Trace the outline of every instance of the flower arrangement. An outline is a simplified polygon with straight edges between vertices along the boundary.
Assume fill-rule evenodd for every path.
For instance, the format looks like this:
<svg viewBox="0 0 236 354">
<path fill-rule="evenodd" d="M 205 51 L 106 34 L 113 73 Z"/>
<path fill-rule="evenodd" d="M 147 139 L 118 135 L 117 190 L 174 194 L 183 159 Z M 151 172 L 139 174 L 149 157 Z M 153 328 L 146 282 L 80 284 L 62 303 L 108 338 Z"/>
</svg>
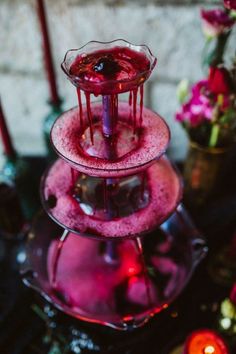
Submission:
<svg viewBox="0 0 236 354">
<path fill-rule="evenodd" d="M 209 72 L 207 77 L 193 85 L 190 91 L 187 86 L 186 80 L 181 83 L 178 89 L 178 96 L 181 103 L 181 108 L 176 114 L 176 120 L 182 124 L 188 135 L 191 141 L 196 143 L 205 148 L 226 147 L 231 146 L 236 140 L 236 56 L 230 68 L 226 67 L 224 61 L 224 56 L 228 40 L 232 31 L 233 26 L 236 24 L 236 0 L 224 0 L 224 8 L 209 10 L 202 10 L 201 14 L 203 31 L 206 37 L 206 44 L 213 43 L 213 48 L 204 57 L 203 65 L 207 67 Z"/>
<path fill-rule="evenodd" d="M 227 9 L 232 10 L 236 10 L 236 0 L 224 0 L 224 5 Z"/>
</svg>

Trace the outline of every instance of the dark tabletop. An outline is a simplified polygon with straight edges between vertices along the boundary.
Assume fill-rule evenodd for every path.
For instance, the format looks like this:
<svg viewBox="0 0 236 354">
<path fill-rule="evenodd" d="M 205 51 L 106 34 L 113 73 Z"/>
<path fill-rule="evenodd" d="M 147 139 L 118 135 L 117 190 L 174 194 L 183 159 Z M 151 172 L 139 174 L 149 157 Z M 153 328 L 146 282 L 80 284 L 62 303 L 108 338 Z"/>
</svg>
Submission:
<svg viewBox="0 0 236 354">
<path fill-rule="evenodd" d="M 219 194 L 214 197 L 199 210 L 188 208 L 196 224 L 205 236 L 209 247 L 209 253 L 205 260 L 198 267 L 188 285 L 179 298 L 166 310 L 155 317 L 143 328 L 127 333 L 122 333 L 106 328 L 88 325 L 74 320 L 50 307 L 33 291 L 24 286 L 19 274 L 19 265 L 16 260 L 16 255 L 20 254 L 24 246 L 24 240 L 8 240 L 0 239 L 0 354 L 31 354 L 48 353 L 52 354 L 69 353 L 82 353 L 141 354 L 169 354 L 171 347 L 183 342 L 187 335 L 193 330 L 199 328 L 217 328 L 219 304 L 229 293 L 230 287 L 226 284 L 218 284 L 212 277 L 209 271 L 214 257 L 224 246 L 229 244 L 236 227 L 236 172 L 233 164 L 225 184 Z M 34 180 L 38 189 L 39 178 L 46 165 L 44 158 L 33 157 L 28 159 L 32 165 L 32 171 L 38 175 Z M 64 343 L 65 351 L 60 351 L 56 343 Z M 35 196 L 40 207 L 38 195 Z M 74 351 L 68 349 L 68 344 Z"/>
</svg>

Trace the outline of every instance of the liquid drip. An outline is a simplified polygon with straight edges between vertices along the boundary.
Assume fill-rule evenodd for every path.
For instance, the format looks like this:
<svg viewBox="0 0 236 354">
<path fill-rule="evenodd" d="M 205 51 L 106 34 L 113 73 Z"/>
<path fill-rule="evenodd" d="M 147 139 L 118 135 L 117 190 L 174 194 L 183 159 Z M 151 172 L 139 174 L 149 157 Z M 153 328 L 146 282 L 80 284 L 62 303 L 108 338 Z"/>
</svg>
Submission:
<svg viewBox="0 0 236 354">
<path fill-rule="evenodd" d="M 149 307 L 153 306 L 152 305 L 152 303 L 151 294 L 149 281 L 151 281 L 148 278 L 148 272 L 145 261 L 143 249 L 142 244 L 140 238 L 138 238 L 135 240 L 137 249 L 138 250 L 141 263 L 142 270 L 142 274 L 144 278 L 146 290 L 147 298 L 147 302 Z"/>
<path fill-rule="evenodd" d="M 112 107 L 111 111 L 112 117 L 111 117 L 113 124 L 113 133 L 117 133 L 116 132 L 115 128 L 118 120 L 118 95 L 111 95 L 111 99 Z"/>
<path fill-rule="evenodd" d="M 81 91 L 78 87 L 77 89 L 77 93 L 79 106 L 79 112 L 80 122 L 81 130 L 83 130 L 84 123 L 83 120 L 83 108 L 81 96 Z"/>
<path fill-rule="evenodd" d="M 137 88 L 133 90 L 133 126 L 134 132 L 135 134 L 136 126 L 136 120 L 137 104 L 137 91 L 138 89 Z"/>
<path fill-rule="evenodd" d="M 91 96 L 89 92 L 88 94 L 86 91 L 85 95 L 86 99 L 87 114 L 89 125 L 90 133 L 90 137 L 92 145 L 94 144 L 93 132 L 92 115 L 91 109 L 90 96 Z"/>
<path fill-rule="evenodd" d="M 57 282 L 56 284 L 57 272 L 59 260 L 63 246 L 64 246 L 64 242 L 65 242 L 69 234 L 69 231 L 67 230 L 66 229 L 63 233 L 63 234 L 57 244 L 57 246 L 55 250 L 55 255 L 53 263 L 52 272 L 52 283 L 55 288 L 57 284 Z"/>
<path fill-rule="evenodd" d="M 131 121 L 132 117 L 132 104 L 133 98 L 132 91 L 130 91 L 129 94 L 129 108 L 130 106 L 129 111 L 129 118 Z"/>
<path fill-rule="evenodd" d="M 129 94 L 129 106 L 132 106 L 132 91 L 130 91 Z"/>
<path fill-rule="evenodd" d="M 143 116 L 143 105 L 144 91 L 144 87 L 142 84 L 140 87 L 140 126 L 142 126 Z"/>
</svg>

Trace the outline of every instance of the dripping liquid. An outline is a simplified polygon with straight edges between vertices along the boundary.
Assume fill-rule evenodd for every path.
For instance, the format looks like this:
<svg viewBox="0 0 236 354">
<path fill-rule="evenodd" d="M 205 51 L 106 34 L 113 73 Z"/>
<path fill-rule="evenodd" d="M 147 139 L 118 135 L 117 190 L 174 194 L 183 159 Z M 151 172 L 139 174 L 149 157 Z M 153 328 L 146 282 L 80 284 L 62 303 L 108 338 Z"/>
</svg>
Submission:
<svg viewBox="0 0 236 354">
<path fill-rule="evenodd" d="M 53 287 L 56 287 L 57 283 L 56 280 L 57 276 L 57 272 L 59 260 L 62 250 L 63 247 L 67 237 L 69 235 L 69 231 L 67 230 L 65 230 L 59 241 L 55 250 L 55 255 L 53 263 L 52 276 L 52 283 Z"/>
<path fill-rule="evenodd" d="M 135 240 L 137 249 L 139 253 L 140 260 L 142 269 L 142 275 L 144 278 L 145 286 L 146 290 L 147 300 L 148 307 L 151 307 L 152 305 L 151 293 L 150 288 L 149 280 L 148 276 L 148 272 L 144 256 L 142 244 L 140 238 L 138 238 Z"/>
<path fill-rule="evenodd" d="M 136 87 L 133 91 L 133 129 L 135 135 L 136 127 L 136 119 L 137 103 L 137 89 Z"/>
<path fill-rule="evenodd" d="M 80 125 L 82 131 L 83 129 L 84 124 L 83 119 L 83 109 L 81 95 L 81 91 L 78 87 L 77 89 L 77 93 L 78 99 L 79 109 Z"/>
<path fill-rule="evenodd" d="M 143 104 L 144 92 L 144 88 L 142 84 L 140 87 L 140 127 L 142 126 L 143 114 Z"/>
</svg>

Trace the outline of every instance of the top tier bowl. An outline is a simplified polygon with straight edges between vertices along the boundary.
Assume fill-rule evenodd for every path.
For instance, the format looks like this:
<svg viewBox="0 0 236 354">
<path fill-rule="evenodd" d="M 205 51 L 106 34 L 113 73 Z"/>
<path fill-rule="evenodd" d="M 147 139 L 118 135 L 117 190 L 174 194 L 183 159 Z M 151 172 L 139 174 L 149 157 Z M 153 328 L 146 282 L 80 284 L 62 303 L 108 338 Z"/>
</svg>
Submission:
<svg viewBox="0 0 236 354">
<path fill-rule="evenodd" d="M 102 42 L 92 41 L 78 49 L 71 49 L 66 54 L 62 65 L 62 69 L 73 84 L 84 91 L 98 95 L 105 95 L 118 94 L 132 90 L 143 84 L 147 80 L 155 66 L 157 61 L 149 49 L 146 45 L 134 45 L 122 39 L 118 39 L 110 42 Z"/>
</svg>

